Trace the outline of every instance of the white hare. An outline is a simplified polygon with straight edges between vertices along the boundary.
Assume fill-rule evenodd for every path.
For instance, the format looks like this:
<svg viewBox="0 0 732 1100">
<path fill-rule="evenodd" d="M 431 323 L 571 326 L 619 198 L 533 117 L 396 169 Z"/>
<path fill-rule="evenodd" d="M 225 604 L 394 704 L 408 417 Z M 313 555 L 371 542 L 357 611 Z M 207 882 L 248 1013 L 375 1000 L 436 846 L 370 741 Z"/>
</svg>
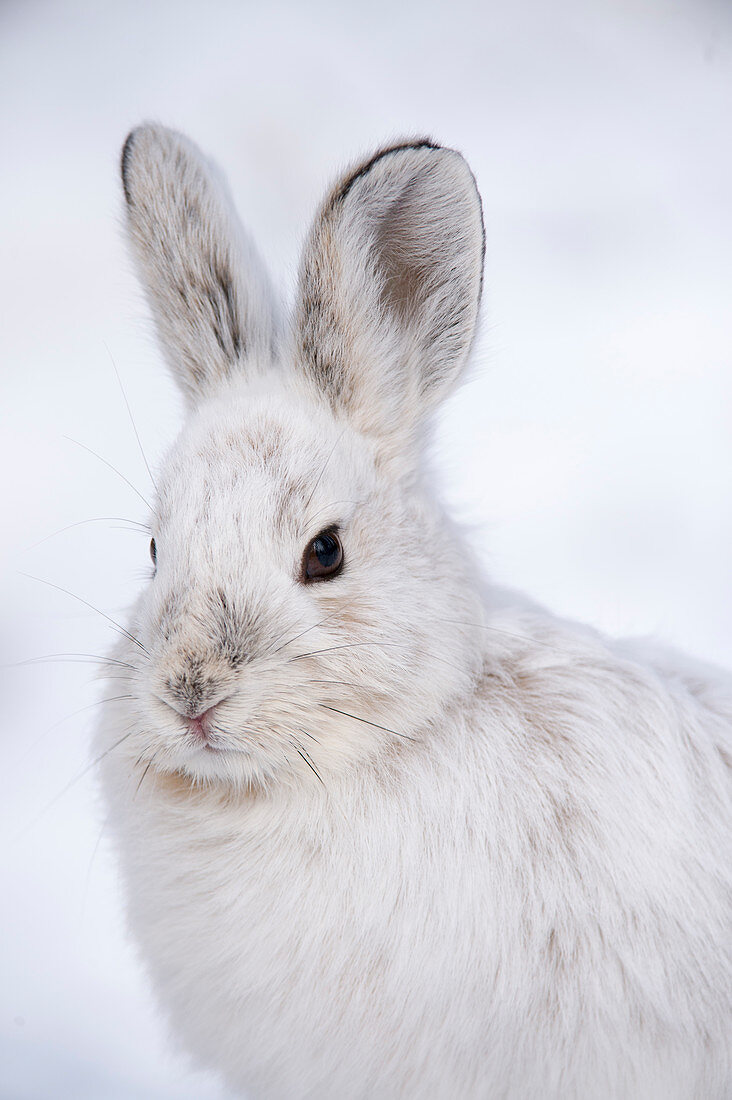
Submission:
<svg viewBox="0 0 732 1100">
<path fill-rule="evenodd" d="M 385 148 L 341 179 L 325 200 L 305 245 L 293 317 L 280 323 L 264 271 L 238 225 L 216 171 L 187 139 L 158 125 L 144 125 L 125 144 L 122 169 L 130 237 L 166 357 L 188 400 L 188 420 L 157 481 L 151 550 L 157 570 L 139 599 L 116 657 L 128 665 L 131 698 L 107 702 L 99 740 L 105 790 L 126 881 L 130 924 L 174 1032 L 199 1063 L 216 1068 L 231 1087 L 262 1098 L 719 1098 L 732 1096 L 731 1027 L 729 760 L 732 749 L 732 679 L 686 659 L 607 639 L 501 593 L 481 579 L 467 548 L 436 502 L 421 463 L 426 424 L 459 378 L 471 345 L 480 296 L 484 248 L 480 198 L 462 156 L 423 139 Z"/>
</svg>

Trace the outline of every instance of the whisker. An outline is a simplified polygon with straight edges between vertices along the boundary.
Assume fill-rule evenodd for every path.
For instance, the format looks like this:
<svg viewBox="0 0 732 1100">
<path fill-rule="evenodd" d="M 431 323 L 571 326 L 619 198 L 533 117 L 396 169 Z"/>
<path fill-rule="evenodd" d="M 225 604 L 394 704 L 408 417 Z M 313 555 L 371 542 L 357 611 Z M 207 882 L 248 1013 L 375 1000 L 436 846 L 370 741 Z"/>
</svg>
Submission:
<svg viewBox="0 0 732 1100">
<path fill-rule="evenodd" d="M 42 736 L 75 717 L 84 712 L 106 703 L 133 699 L 134 695 L 129 694 L 110 697 L 105 697 L 97 700 L 78 709 L 71 714 L 53 724 Z"/>
<path fill-rule="evenodd" d="M 363 688 L 364 685 L 353 682 L 333 679 L 313 679 L 307 682 L 314 684 L 329 684 L 354 687 L 355 688 Z"/>
<path fill-rule="evenodd" d="M 109 697 L 100 699 L 78 709 L 57 721 L 50 726 L 35 738 L 26 749 L 19 759 L 24 762 L 45 738 L 58 727 L 85 712 L 106 702 L 111 702 L 134 699 L 134 696 L 129 694 L 113 697 Z"/>
<path fill-rule="evenodd" d="M 100 754 L 81 774 L 83 775 L 95 768 L 113 751 L 120 746 L 131 736 L 137 732 L 137 727 L 133 726 L 132 728 L 128 729 L 126 733 Z"/>
<path fill-rule="evenodd" d="M 402 648 L 407 648 L 404 644 L 376 641 L 369 642 L 360 642 L 344 644 L 330 647 L 293 656 L 290 661 L 300 660 L 309 657 L 328 653 L 340 650 L 370 646 L 376 646 Z"/>
<path fill-rule="evenodd" d="M 279 647 L 275 648 L 274 647 L 278 641 L 279 642 L 283 636 L 288 631 L 283 631 L 277 635 L 269 649 L 268 648 L 265 655 L 269 656 L 278 653 L 294 640 L 303 635 L 301 634 L 294 635 L 294 637 L 283 643 Z M 305 633 L 306 631 L 301 632 Z"/>
<path fill-rule="evenodd" d="M 150 529 L 148 525 L 123 517 L 93 517 L 70 524 L 48 535 L 36 542 L 25 548 L 27 552 L 36 548 L 51 539 L 67 531 L 82 525 L 101 522 L 129 524 L 133 530 L 137 528 L 142 531 L 149 531 Z"/>
<path fill-rule="evenodd" d="M 80 653 L 61 653 L 29 658 L 16 663 L 11 667 L 19 667 L 42 663 L 88 663 L 115 666 L 127 668 L 137 672 L 139 671 L 135 665 L 109 657 Z"/>
<path fill-rule="evenodd" d="M 453 625 L 466 626 L 488 631 L 518 640 L 545 647 L 556 652 L 556 647 L 532 637 L 505 630 L 501 628 L 488 624 L 466 621 L 440 618 L 436 618 L 432 621 L 448 623 Z"/>
<path fill-rule="evenodd" d="M 337 438 L 331 450 L 328 455 L 322 468 L 313 486 L 310 494 L 305 504 L 305 510 L 308 507 L 330 461 L 338 445 L 348 429 L 344 428 Z"/>
<path fill-rule="evenodd" d="M 157 487 L 144 451 L 131 409 L 130 405 L 125 392 L 120 375 L 109 347 L 105 343 L 105 347 L 107 351 L 121 391 L 139 448 L 153 488 L 157 491 Z"/>
<path fill-rule="evenodd" d="M 306 657 L 329 653 L 334 651 L 364 646 L 371 646 L 394 647 L 409 650 L 414 647 L 406 643 L 398 643 L 375 640 L 367 642 L 359 642 L 330 647 L 331 648 L 296 655 L 289 660 L 294 661 Z M 466 669 L 456 663 L 421 647 L 421 653 L 432 661 L 444 664 L 461 673 L 465 673 Z"/>
<path fill-rule="evenodd" d="M 275 606 L 272 610 L 271 614 L 273 618 L 276 617 L 288 601 L 290 597 L 291 589 L 284 594 L 282 599 Z M 264 655 L 269 655 L 276 644 L 291 627 L 288 627 L 279 633 L 271 642 L 269 648 L 265 651 Z M 291 588 L 295 586 L 296 582 L 292 580 Z"/>
<path fill-rule="evenodd" d="M 104 618 L 116 628 L 122 635 L 126 637 L 135 644 L 147 655 L 147 651 L 144 645 L 137 638 L 108 615 L 93 605 L 88 601 L 68 590 L 50 581 L 20 571 L 20 575 L 47 585 L 75 599 Z"/>
<path fill-rule="evenodd" d="M 310 759 L 305 750 L 295 745 L 298 754 L 307 765 L 313 772 L 323 787 L 326 787 L 317 769 Z"/>
<path fill-rule="evenodd" d="M 38 823 L 59 801 L 64 795 L 91 771 L 111 752 L 135 733 L 137 729 L 131 728 L 119 740 L 114 743 L 68 782 L 61 790 L 19 834 L 16 840 L 23 836 L 27 831 Z"/>
<path fill-rule="evenodd" d="M 80 923 L 84 922 L 89 889 L 94 862 L 102 840 L 103 835 L 112 814 L 108 814 L 103 823 L 96 840 L 90 859 L 85 878 L 82 894 L 82 903 L 79 917 Z"/>
<path fill-rule="evenodd" d="M 102 673 L 104 681 L 117 680 L 127 682 L 133 682 L 138 680 L 138 675 L 124 674 L 125 673 L 116 674 L 109 672 Z"/>
<path fill-rule="evenodd" d="M 364 723 L 373 727 L 390 733 L 398 737 L 414 742 L 416 742 L 415 738 L 404 734 L 379 724 L 331 706 L 322 703 L 318 705 L 323 708 L 353 719 Z"/>
<path fill-rule="evenodd" d="M 69 441 L 80 447 L 90 453 L 114 472 L 133 490 L 151 512 L 153 511 L 151 504 L 136 487 L 132 484 L 130 480 L 108 461 L 87 445 L 69 436 L 63 436 Z"/>
<path fill-rule="evenodd" d="M 138 794 L 143 782 L 159 752 L 159 749 L 150 759 L 147 764 L 138 783 L 133 796 L 133 800 Z"/>
<path fill-rule="evenodd" d="M 334 508 L 337 505 L 344 503 L 350 504 L 357 506 L 365 503 L 361 500 L 352 500 L 343 498 L 339 500 L 333 501 L 314 512 L 309 518 L 313 519 L 324 511 Z"/>
<path fill-rule="evenodd" d="M 317 623 L 313 624 L 299 633 L 289 639 L 276 649 L 268 651 L 271 653 L 277 653 L 312 630 L 320 626 L 321 626 L 339 612 L 336 610 L 327 615 Z"/>
</svg>

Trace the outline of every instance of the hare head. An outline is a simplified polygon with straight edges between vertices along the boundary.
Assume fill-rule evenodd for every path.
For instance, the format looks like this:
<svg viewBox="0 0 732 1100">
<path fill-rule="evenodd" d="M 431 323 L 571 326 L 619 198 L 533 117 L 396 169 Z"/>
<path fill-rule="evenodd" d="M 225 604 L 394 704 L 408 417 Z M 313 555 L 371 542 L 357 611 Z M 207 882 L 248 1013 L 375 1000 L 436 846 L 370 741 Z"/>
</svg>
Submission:
<svg viewBox="0 0 732 1100">
<path fill-rule="evenodd" d="M 307 782 L 366 758 L 401 750 L 463 690 L 472 671 L 476 604 L 470 559 L 433 500 L 421 462 L 429 417 L 461 375 L 473 338 L 481 291 L 484 240 L 479 194 L 461 155 L 422 139 L 386 147 L 343 177 L 324 200 L 305 244 L 292 316 L 282 321 L 265 272 L 236 218 L 218 174 L 188 139 L 155 124 L 131 132 L 121 158 L 129 235 L 164 354 L 188 404 L 184 428 L 160 472 L 152 521 L 154 574 L 139 601 L 125 658 L 134 665 L 135 732 L 126 749 L 161 772 L 182 773 L 192 779 L 241 786 Z"/>
</svg>

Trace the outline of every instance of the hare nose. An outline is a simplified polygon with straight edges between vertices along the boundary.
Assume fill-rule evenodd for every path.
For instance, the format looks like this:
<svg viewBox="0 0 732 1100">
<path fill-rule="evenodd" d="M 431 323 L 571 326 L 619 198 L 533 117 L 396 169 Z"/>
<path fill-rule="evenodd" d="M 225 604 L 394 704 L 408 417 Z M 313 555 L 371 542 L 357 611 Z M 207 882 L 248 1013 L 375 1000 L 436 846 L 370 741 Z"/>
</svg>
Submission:
<svg viewBox="0 0 732 1100">
<path fill-rule="evenodd" d="M 176 674 L 169 676 L 161 686 L 160 694 L 165 702 L 185 718 L 195 718 L 221 701 L 226 693 L 226 689 L 214 678 L 205 676 L 198 668 L 185 668 Z"/>
<path fill-rule="evenodd" d="M 202 740 L 206 740 L 210 731 L 210 723 L 213 713 L 218 708 L 218 703 L 197 714 L 188 717 L 189 730 Z"/>
<path fill-rule="evenodd" d="M 230 696 L 222 692 L 214 701 L 203 704 L 195 700 L 183 700 L 178 693 L 159 692 L 157 697 L 160 701 L 187 721 L 192 730 L 204 732 L 210 724 L 216 709 Z"/>
</svg>

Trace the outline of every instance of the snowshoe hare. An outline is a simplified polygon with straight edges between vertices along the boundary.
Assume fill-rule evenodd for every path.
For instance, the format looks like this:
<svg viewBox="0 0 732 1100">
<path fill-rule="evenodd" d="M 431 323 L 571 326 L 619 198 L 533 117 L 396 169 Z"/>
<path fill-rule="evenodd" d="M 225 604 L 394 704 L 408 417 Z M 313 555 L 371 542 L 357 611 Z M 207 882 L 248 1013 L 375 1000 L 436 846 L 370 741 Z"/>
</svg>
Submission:
<svg viewBox="0 0 732 1100">
<path fill-rule="evenodd" d="M 255 1098 L 451 1098 L 730 1098 L 730 823 L 727 769 L 732 751 L 732 678 L 672 653 L 613 641 L 498 591 L 481 578 L 467 548 L 437 503 L 421 462 L 428 419 L 458 380 L 470 350 L 481 291 L 484 243 L 480 195 L 461 155 L 424 139 L 383 148 L 339 180 L 322 205 L 305 245 L 293 315 L 282 321 L 262 266 L 238 224 L 216 171 L 185 137 L 157 125 L 142 125 L 124 144 L 122 171 L 129 236 L 166 358 L 187 399 L 188 419 L 157 480 L 151 552 L 155 566 L 115 656 L 129 669 L 131 698 L 107 701 L 99 739 L 104 788 L 126 884 L 130 924 L 174 1033 L 199 1063 L 217 1069 L 229 1086 Z"/>
</svg>

